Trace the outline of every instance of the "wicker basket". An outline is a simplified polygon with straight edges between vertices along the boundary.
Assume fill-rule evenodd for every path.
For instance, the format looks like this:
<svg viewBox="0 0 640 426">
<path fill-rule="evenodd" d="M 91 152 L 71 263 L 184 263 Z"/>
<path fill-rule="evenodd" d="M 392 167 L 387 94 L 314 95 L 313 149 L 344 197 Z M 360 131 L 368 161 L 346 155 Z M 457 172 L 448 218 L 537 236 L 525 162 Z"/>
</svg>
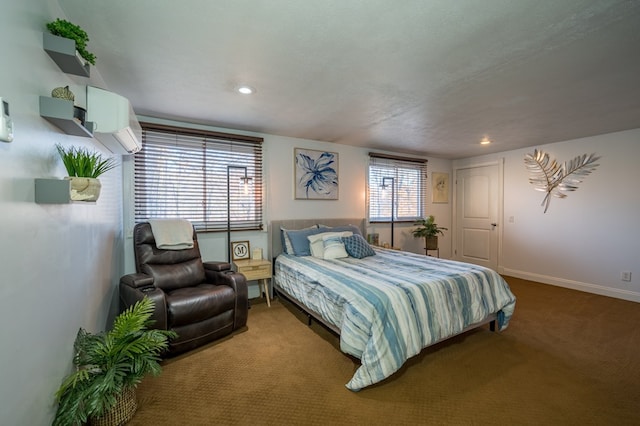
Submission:
<svg viewBox="0 0 640 426">
<path fill-rule="evenodd" d="M 426 249 L 429 250 L 437 250 L 438 248 L 438 237 L 436 236 L 427 236 L 426 239 Z"/>
<path fill-rule="evenodd" d="M 116 399 L 116 404 L 110 411 L 103 416 L 98 418 L 92 418 L 90 421 L 90 425 L 95 426 L 117 426 L 126 424 L 133 416 L 137 410 L 137 406 L 135 388 L 129 387 L 124 390 Z"/>
</svg>

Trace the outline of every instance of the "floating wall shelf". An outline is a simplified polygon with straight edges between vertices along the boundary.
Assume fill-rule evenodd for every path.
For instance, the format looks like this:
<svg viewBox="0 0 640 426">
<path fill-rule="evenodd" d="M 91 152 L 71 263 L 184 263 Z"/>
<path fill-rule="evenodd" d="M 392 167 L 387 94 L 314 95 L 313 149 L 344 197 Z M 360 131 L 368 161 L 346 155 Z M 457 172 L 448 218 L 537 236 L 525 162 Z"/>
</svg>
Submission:
<svg viewBox="0 0 640 426">
<path fill-rule="evenodd" d="M 71 190 L 70 181 L 67 179 L 57 179 L 37 178 L 35 181 L 35 202 L 39 204 L 96 204 L 96 201 L 75 201 L 71 200 Z"/>
<path fill-rule="evenodd" d="M 58 127 L 66 133 L 72 135 L 86 137 L 93 137 L 93 132 L 94 124 L 91 122 L 85 122 L 84 126 L 74 118 L 74 102 L 63 99 L 40 96 L 40 115 Z"/>
<path fill-rule="evenodd" d="M 90 77 L 90 66 L 78 53 L 76 49 L 76 44 L 74 40 L 58 36 L 45 32 L 43 35 L 43 46 L 45 50 L 63 72 L 86 77 Z"/>
</svg>

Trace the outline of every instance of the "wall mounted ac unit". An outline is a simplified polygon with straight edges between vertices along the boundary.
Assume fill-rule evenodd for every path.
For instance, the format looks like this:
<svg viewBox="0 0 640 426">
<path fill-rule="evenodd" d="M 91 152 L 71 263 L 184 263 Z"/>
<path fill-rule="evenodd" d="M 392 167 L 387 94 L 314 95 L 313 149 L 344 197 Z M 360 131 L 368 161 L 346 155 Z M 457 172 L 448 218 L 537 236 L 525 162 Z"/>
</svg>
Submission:
<svg viewBox="0 0 640 426">
<path fill-rule="evenodd" d="M 141 150 L 142 130 L 128 99 L 110 91 L 87 85 L 87 121 L 94 122 L 94 137 L 115 154 L 132 154 Z"/>
</svg>

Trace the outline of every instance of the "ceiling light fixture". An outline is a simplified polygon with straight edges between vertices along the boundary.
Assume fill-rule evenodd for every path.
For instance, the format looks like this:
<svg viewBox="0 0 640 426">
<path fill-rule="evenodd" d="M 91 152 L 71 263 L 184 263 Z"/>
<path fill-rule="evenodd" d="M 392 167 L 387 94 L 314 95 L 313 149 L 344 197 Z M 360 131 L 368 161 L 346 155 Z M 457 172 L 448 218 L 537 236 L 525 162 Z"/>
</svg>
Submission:
<svg viewBox="0 0 640 426">
<path fill-rule="evenodd" d="M 486 145 L 491 144 L 492 141 L 487 137 L 483 137 L 483 138 L 480 142 L 481 145 Z"/>
<path fill-rule="evenodd" d="M 239 85 L 236 90 L 240 93 L 246 95 L 253 94 L 257 91 L 252 87 L 247 85 Z"/>
</svg>

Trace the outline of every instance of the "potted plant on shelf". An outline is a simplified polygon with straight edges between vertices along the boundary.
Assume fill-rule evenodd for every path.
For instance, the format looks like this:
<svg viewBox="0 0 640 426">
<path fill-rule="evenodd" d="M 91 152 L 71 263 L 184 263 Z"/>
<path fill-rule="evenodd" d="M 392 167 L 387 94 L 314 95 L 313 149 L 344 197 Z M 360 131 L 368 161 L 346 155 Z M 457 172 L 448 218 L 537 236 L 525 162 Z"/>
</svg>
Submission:
<svg viewBox="0 0 640 426">
<path fill-rule="evenodd" d="M 68 175 L 65 179 L 70 180 L 71 192 L 71 199 L 75 201 L 96 201 L 100 195 L 101 185 L 98 177 L 118 165 L 113 157 L 105 158 L 100 153 L 91 151 L 85 148 L 74 147 L 66 148 L 57 143 L 56 148 L 60 156 L 67 171 Z"/>
<path fill-rule="evenodd" d="M 157 375 L 161 372 L 160 355 L 168 348 L 168 339 L 176 337 L 175 332 L 165 330 L 147 329 L 155 305 L 151 299 L 145 298 L 129 308 L 116 317 L 112 330 L 97 334 L 91 334 L 80 328 L 74 344 L 75 354 L 73 360 L 77 370 L 66 377 L 56 393 L 58 406 L 53 425 L 80 425 L 88 421 L 95 425 L 120 425 L 130 420 L 137 409 L 135 397 L 135 388 L 147 374 Z"/>
<path fill-rule="evenodd" d="M 414 224 L 420 226 L 412 231 L 413 236 L 417 238 L 425 238 L 425 251 L 438 249 L 438 234 L 443 235 L 443 231 L 448 229 L 444 227 L 440 227 L 435 223 L 435 219 L 433 215 L 426 217 L 416 221 Z"/>
<path fill-rule="evenodd" d="M 50 33 L 54 35 L 74 40 L 76 45 L 76 49 L 79 55 L 89 63 L 95 65 L 96 58 L 94 54 L 86 50 L 86 45 L 89 40 L 87 33 L 79 26 L 68 21 L 59 18 L 54 21 L 47 23 L 46 26 Z"/>
</svg>

